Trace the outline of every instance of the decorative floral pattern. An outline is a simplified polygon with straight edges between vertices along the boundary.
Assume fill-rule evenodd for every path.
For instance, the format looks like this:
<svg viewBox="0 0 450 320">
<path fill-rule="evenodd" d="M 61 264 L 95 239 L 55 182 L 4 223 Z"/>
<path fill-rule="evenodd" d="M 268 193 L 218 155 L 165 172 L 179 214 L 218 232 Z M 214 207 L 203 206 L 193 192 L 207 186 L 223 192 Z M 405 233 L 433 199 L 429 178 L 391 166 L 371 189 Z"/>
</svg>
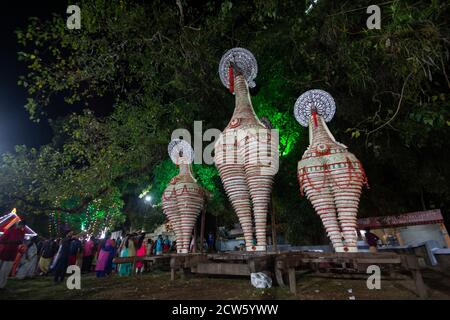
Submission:
<svg viewBox="0 0 450 320">
<path fill-rule="evenodd" d="M 330 94 L 325 91 L 318 89 L 313 89 L 315 90 L 310 90 L 302 94 L 297 100 L 294 106 L 294 115 L 296 119 L 302 126 L 307 127 L 310 119 L 314 111 L 319 115 L 327 122 L 331 121 L 334 116 L 336 108 L 335 103 L 333 98 Z"/>
<path fill-rule="evenodd" d="M 252 53 L 248 50 L 243 48 L 234 48 L 227 51 L 223 56 L 220 62 L 219 67 L 219 75 L 222 82 L 224 86 L 230 89 L 229 68 L 231 64 L 233 67 L 243 74 L 247 82 L 248 86 L 252 88 L 256 86 L 254 80 L 257 76 L 258 68 L 256 60 Z"/>
</svg>

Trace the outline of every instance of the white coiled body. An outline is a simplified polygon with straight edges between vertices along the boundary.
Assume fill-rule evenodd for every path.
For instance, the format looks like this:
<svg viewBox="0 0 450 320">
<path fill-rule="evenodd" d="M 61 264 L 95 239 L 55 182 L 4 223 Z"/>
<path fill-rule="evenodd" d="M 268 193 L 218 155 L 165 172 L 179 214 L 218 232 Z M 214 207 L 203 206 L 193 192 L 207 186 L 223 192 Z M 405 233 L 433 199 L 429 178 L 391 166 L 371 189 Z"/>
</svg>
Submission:
<svg viewBox="0 0 450 320">
<path fill-rule="evenodd" d="M 321 116 L 317 115 L 317 126 L 312 118 L 309 124 L 310 132 L 310 144 L 298 165 L 298 176 L 301 192 L 304 192 L 321 218 L 323 224 L 336 252 L 357 252 L 357 235 L 356 230 L 358 206 L 362 187 L 366 182 L 365 174 L 361 164 L 357 158 L 347 150 L 346 146 L 335 141 Z"/>
<path fill-rule="evenodd" d="M 257 117 L 251 103 L 246 81 L 242 75 L 236 75 L 235 80 L 236 106 L 232 119 L 222 133 L 215 145 L 215 164 L 219 171 L 227 195 L 239 219 L 244 235 L 247 251 L 265 251 L 267 243 L 266 238 L 266 226 L 268 207 L 270 201 L 273 178 L 278 169 L 278 137 L 275 131 L 267 130 Z M 253 235 L 256 234 L 256 242 Z"/>
<path fill-rule="evenodd" d="M 179 174 L 171 180 L 168 186 L 163 193 L 162 200 L 162 208 L 173 228 L 177 241 L 177 253 L 188 253 L 192 235 L 198 216 L 203 208 L 204 202 L 204 198 L 203 191 L 196 181 L 193 177 L 191 172 L 190 165 L 186 164 L 181 164 Z"/>
</svg>

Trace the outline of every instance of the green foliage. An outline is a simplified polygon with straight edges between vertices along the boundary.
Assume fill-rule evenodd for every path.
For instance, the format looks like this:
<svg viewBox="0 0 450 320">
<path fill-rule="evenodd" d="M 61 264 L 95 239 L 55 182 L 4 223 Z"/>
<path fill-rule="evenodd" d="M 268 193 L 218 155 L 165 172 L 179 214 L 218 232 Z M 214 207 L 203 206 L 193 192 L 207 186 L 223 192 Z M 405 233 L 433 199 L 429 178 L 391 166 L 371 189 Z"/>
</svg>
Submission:
<svg viewBox="0 0 450 320">
<path fill-rule="evenodd" d="M 116 227 L 124 223 L 126 218 L 122 211 L 124 203 L 118 190 L 110 194 L 111 199 L 107 199 L 105 198 L 92 201 L 83 212 L 72 213 L 68 213 L 64 211 L 58 211 L 54 212 L 50 215 L 49 222 L 51 225 L 48 231 L 50 236 L 62 236 L 63 227 L 67 227 L 76 232 L 84 231 L 88 234 L 92 235 L 99 236 L 102 230 L 106 228 L 112 230 Z M 63 201 L 62 207 L 69 209 L 76 207 L 80 201 L 72 199 L 70 200 Z M 60 224 L 64 222 L 64 226 Z"/>
<path fill-rule="evenodd" d="M 153 172 L 153 178 L 151 187 L 149 189 L 152 196 L 156 204 L 161 204 L 162 195 L 164 191 L 168 185 L 171 179 L 177 175 L 179 171 L 175 164 L 169 159 L 166 159 L 154 167 Z"/>
<path fill-rule="evenodd" d="M 283 81 L 275 73 L 268 81 L 267 86 L 261 89 L 257 96 L 255 96 L 253 100 L 255 111 L 260 118 L 267 117 L 273 127 L 277 129 L 279 133 L 279 151 L 281 156 L 287 156 L 293 149 L 300 135 L 301 129 L 293 116 L 293 109 L 292 98 L 287 95 L 289 91 L 283 88 Z M 280 110 L 288 110 L 284 112 L 280 112 Z"/>
</svg>

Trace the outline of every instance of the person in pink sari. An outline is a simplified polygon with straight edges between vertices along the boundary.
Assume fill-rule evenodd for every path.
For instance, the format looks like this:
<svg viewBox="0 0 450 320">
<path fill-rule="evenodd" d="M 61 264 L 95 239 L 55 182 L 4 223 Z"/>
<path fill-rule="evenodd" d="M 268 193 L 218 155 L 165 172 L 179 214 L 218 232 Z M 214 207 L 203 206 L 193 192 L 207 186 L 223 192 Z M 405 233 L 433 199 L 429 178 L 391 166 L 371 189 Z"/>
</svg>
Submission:
<svg viewBox="0 0 450 320">
<path fill-rule="evenodd" d="M 146 241 L 144 241 L 145 234 L 144 234 L 139 238 L 138 243 L 138 248 L 136 252 L 136 256 L 139 257 L 145 257 L 147 254 Z M 144 270 L 144 265 L 143 261 L 137 261 L 136 264 L 136 274 L 141 273 L 141 275 Z"/>
<path fill-rule="evenodd" d="M 98 255 L 95 271 L 96 271 L 96 276 L 99 277 L 105 277 L 106 275 L 106 271 L 108 268 L 108 263 L 111 261 L 110 256 L 114 254 L 114 242 L 110 238 L 106 238 L 104 243 Z"/>
</svg>

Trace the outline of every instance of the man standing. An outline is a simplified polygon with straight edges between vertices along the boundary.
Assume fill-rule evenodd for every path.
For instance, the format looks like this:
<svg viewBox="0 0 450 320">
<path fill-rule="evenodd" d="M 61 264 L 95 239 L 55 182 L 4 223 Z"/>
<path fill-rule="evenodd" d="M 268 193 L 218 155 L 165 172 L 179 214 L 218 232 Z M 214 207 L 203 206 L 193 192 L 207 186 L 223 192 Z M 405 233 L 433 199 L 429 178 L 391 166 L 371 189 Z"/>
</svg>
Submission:
<svg viewBox="0 0 450 320">
<path fill-rule="evenodd" d="M 379 239 L 380 238 L 373 233 L 371 233 L 369 228 L 366 228 L 365 238 L 369 246 L 369 251 L 372 253 L 376 253 L 377 251 L 377 243 Z"/>
<path fill-rule="evenodd" d="M 209 234 L 208 232 L 207 243 L 209 251 L 215 250 L 214 249 L 214 237 L 212 232 L 210 230 Z"/>
<path fill-rule="evenodd" d="M 69 260 L 68 264 L 71 265 L 76 265 L 78 255 L 81 251 L 82 244 L 81 243 L 77 236 L 73 235 L 71 239 L 69 256 Z"/>
<path fill-rule="evenodd" d="M 45 275 L 49 272 L 49 268 L 52 260 L 58 249 L 59 248 L 55 247 L 55 243 L 54 239 L 50 238 L 44 242 L 43 247 L 42 245 L 41 256 L 39 262 L 39 267 L 41 271 L 41 275 Z"/>
<path fill-rule="evenodd" d="M 4 234 L 0 238 L 0 289 L 3 289 L 6 285 L 8 276 L 11 271 L 13 264 L 18 252 L 19 245 L 23 242 L 25 235 L 25 228 L 26 224 L 25 221 L 21 220 L 14 226 L 6 230 Z"/>
<path fill-rule="evenodd" d="M 55 259 L 54 274 L 54 282 L 56 283 L 63 282 L 69 262 L 70 249 L 72 240 L 72 232 L 69 232 L 65 238 L 61 240 L 61 243 L 57 255 Z"/>
</svg>

